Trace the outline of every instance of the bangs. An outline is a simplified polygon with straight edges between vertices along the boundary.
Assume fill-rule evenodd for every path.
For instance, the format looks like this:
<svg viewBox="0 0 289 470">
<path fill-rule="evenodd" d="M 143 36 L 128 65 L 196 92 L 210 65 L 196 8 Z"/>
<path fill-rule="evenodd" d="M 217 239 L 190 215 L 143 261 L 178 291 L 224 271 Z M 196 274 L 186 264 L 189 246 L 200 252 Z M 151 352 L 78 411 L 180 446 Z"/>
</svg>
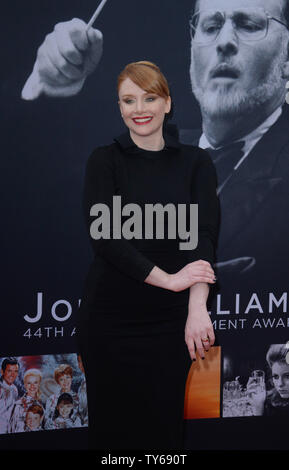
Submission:
<svg viewBox="0 0 289 470">
<path fill-rule="evenodd" d="M 157 66 L 150 62 L 143 61 L 139 62 L 128 64 L 118 77 L 118 91 L 120 87 L 122 82 L 127 78 L 131 79 L 135 84 L 148 93 L 156 94 L 164 98 L 168 98 L 170 94 L 169 87 L 166 79 Z"/>
<path fill-rule="evenodd" d="M 153 93 L 163 97 L 168 97 L 168 91 L 163 85 L 160 81 L 158 76 L 156 72 L 152 69 L 147 66 L 140 66 L 133 70 L 128 72 L 128 77 L 137 85 L 142 89 L 148 93 Z"/>
</svg>

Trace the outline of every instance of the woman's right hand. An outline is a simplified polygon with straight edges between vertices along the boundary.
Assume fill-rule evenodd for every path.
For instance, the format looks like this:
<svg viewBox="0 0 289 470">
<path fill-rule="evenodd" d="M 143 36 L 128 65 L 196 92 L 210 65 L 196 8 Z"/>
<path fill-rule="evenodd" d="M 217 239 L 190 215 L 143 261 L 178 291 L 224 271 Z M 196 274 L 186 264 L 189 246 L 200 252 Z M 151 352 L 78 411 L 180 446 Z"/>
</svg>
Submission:
<svg viewBox="0 0 289 470">
<path fill-rule="evenodd" d="M 174 274 L 169 274 L 168 283 L 168 289 L 175 292 L 179 292 L 188 288 L 195 284 L 200 282 L 204 282 L 210 284 L 214 284 L 216 280 L 215 274 L 209 262 L 203 260 L 199 260 L 190 263 L 186 265 L 180 270 Z"/>
</svg>

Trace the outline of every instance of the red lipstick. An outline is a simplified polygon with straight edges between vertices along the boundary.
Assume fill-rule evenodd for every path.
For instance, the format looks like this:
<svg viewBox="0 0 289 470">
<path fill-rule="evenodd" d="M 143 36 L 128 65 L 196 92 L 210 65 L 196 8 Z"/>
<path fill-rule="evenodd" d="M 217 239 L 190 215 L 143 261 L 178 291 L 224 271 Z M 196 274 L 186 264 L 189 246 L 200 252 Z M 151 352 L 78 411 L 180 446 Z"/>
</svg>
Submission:
<svg viewBox="0 0 289 470">
<path fill-rule="evenodd" d="M 152 116 L 142 116 L 144 117 L 140 117 L 132 118 L 135 124 L 139 125 L 143 125 L 147 124 L 151 122 L 153 118 Z"/>
</svg>

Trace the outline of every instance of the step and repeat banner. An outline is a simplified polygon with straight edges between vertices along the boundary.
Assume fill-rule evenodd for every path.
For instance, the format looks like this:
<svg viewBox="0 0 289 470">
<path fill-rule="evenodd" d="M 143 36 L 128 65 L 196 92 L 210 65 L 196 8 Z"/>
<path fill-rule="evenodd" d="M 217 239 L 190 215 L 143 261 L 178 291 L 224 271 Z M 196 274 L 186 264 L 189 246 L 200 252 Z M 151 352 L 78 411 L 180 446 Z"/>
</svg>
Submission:
<svg viewBox="0 0 289 470">
<path fill-rule="evenodd" d="M 0 448 L 86 449 L 88 420 L 84 370 L 77 349 L 76 317 L 86 274 L 92 257 L 83 217 L 81 204 L 84 170 L 88 156 L 95 147 L 108 144 L 124 130 L 118 107 L 116 80 L 118 74 L 129 61 L 148 60 L 157 63 L 168 79 L 174 105 L 172 123 L 177 124 L 181 142 L 209 149 L 218 173 L 224 176 L 218 190 L 221 207 L 221 223 L 216 264 L 217 284 L 212 290 L 208 304 L 216 335 L 216 343 L 204 360 L 193 363 L 188 377 L 185 401 L 186 449 L 254 449 L 287 448 L 285 428 L 289 410 L 289 317 L 288 313 L 289 235 L 289 107 L 286 101 L 289 81 L 289 9 L 287 0 L 198 0 L 108 1 L 93 25 L 100 33 L 85 27 L 100 2 L 91 1 L 51 0 L 19 2 L 4 5 L 1 86 L 1 216 L 2 222 L 0 363 Z"/>
</svg>

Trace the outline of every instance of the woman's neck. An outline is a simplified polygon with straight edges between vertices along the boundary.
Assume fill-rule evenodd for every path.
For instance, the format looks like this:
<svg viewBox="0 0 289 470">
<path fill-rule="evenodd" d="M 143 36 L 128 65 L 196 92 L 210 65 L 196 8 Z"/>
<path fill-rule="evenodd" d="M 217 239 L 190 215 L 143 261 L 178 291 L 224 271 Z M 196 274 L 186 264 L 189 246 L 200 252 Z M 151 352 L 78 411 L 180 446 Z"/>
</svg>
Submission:
<svg viewBox="0 0 289 470">
<path fill-rule="evenodd" d="M 165 145 L 164 139 L 162 133 L 158 134 L 154 134 L 149 136 L 140 136 L 136 134 L 135 134 L 130 131 L 130 134 L 131 138 L 136 145 L 140 148 L 145 150 L 154 151 L 159 151 L 163 149 Z"/>
</svg>

